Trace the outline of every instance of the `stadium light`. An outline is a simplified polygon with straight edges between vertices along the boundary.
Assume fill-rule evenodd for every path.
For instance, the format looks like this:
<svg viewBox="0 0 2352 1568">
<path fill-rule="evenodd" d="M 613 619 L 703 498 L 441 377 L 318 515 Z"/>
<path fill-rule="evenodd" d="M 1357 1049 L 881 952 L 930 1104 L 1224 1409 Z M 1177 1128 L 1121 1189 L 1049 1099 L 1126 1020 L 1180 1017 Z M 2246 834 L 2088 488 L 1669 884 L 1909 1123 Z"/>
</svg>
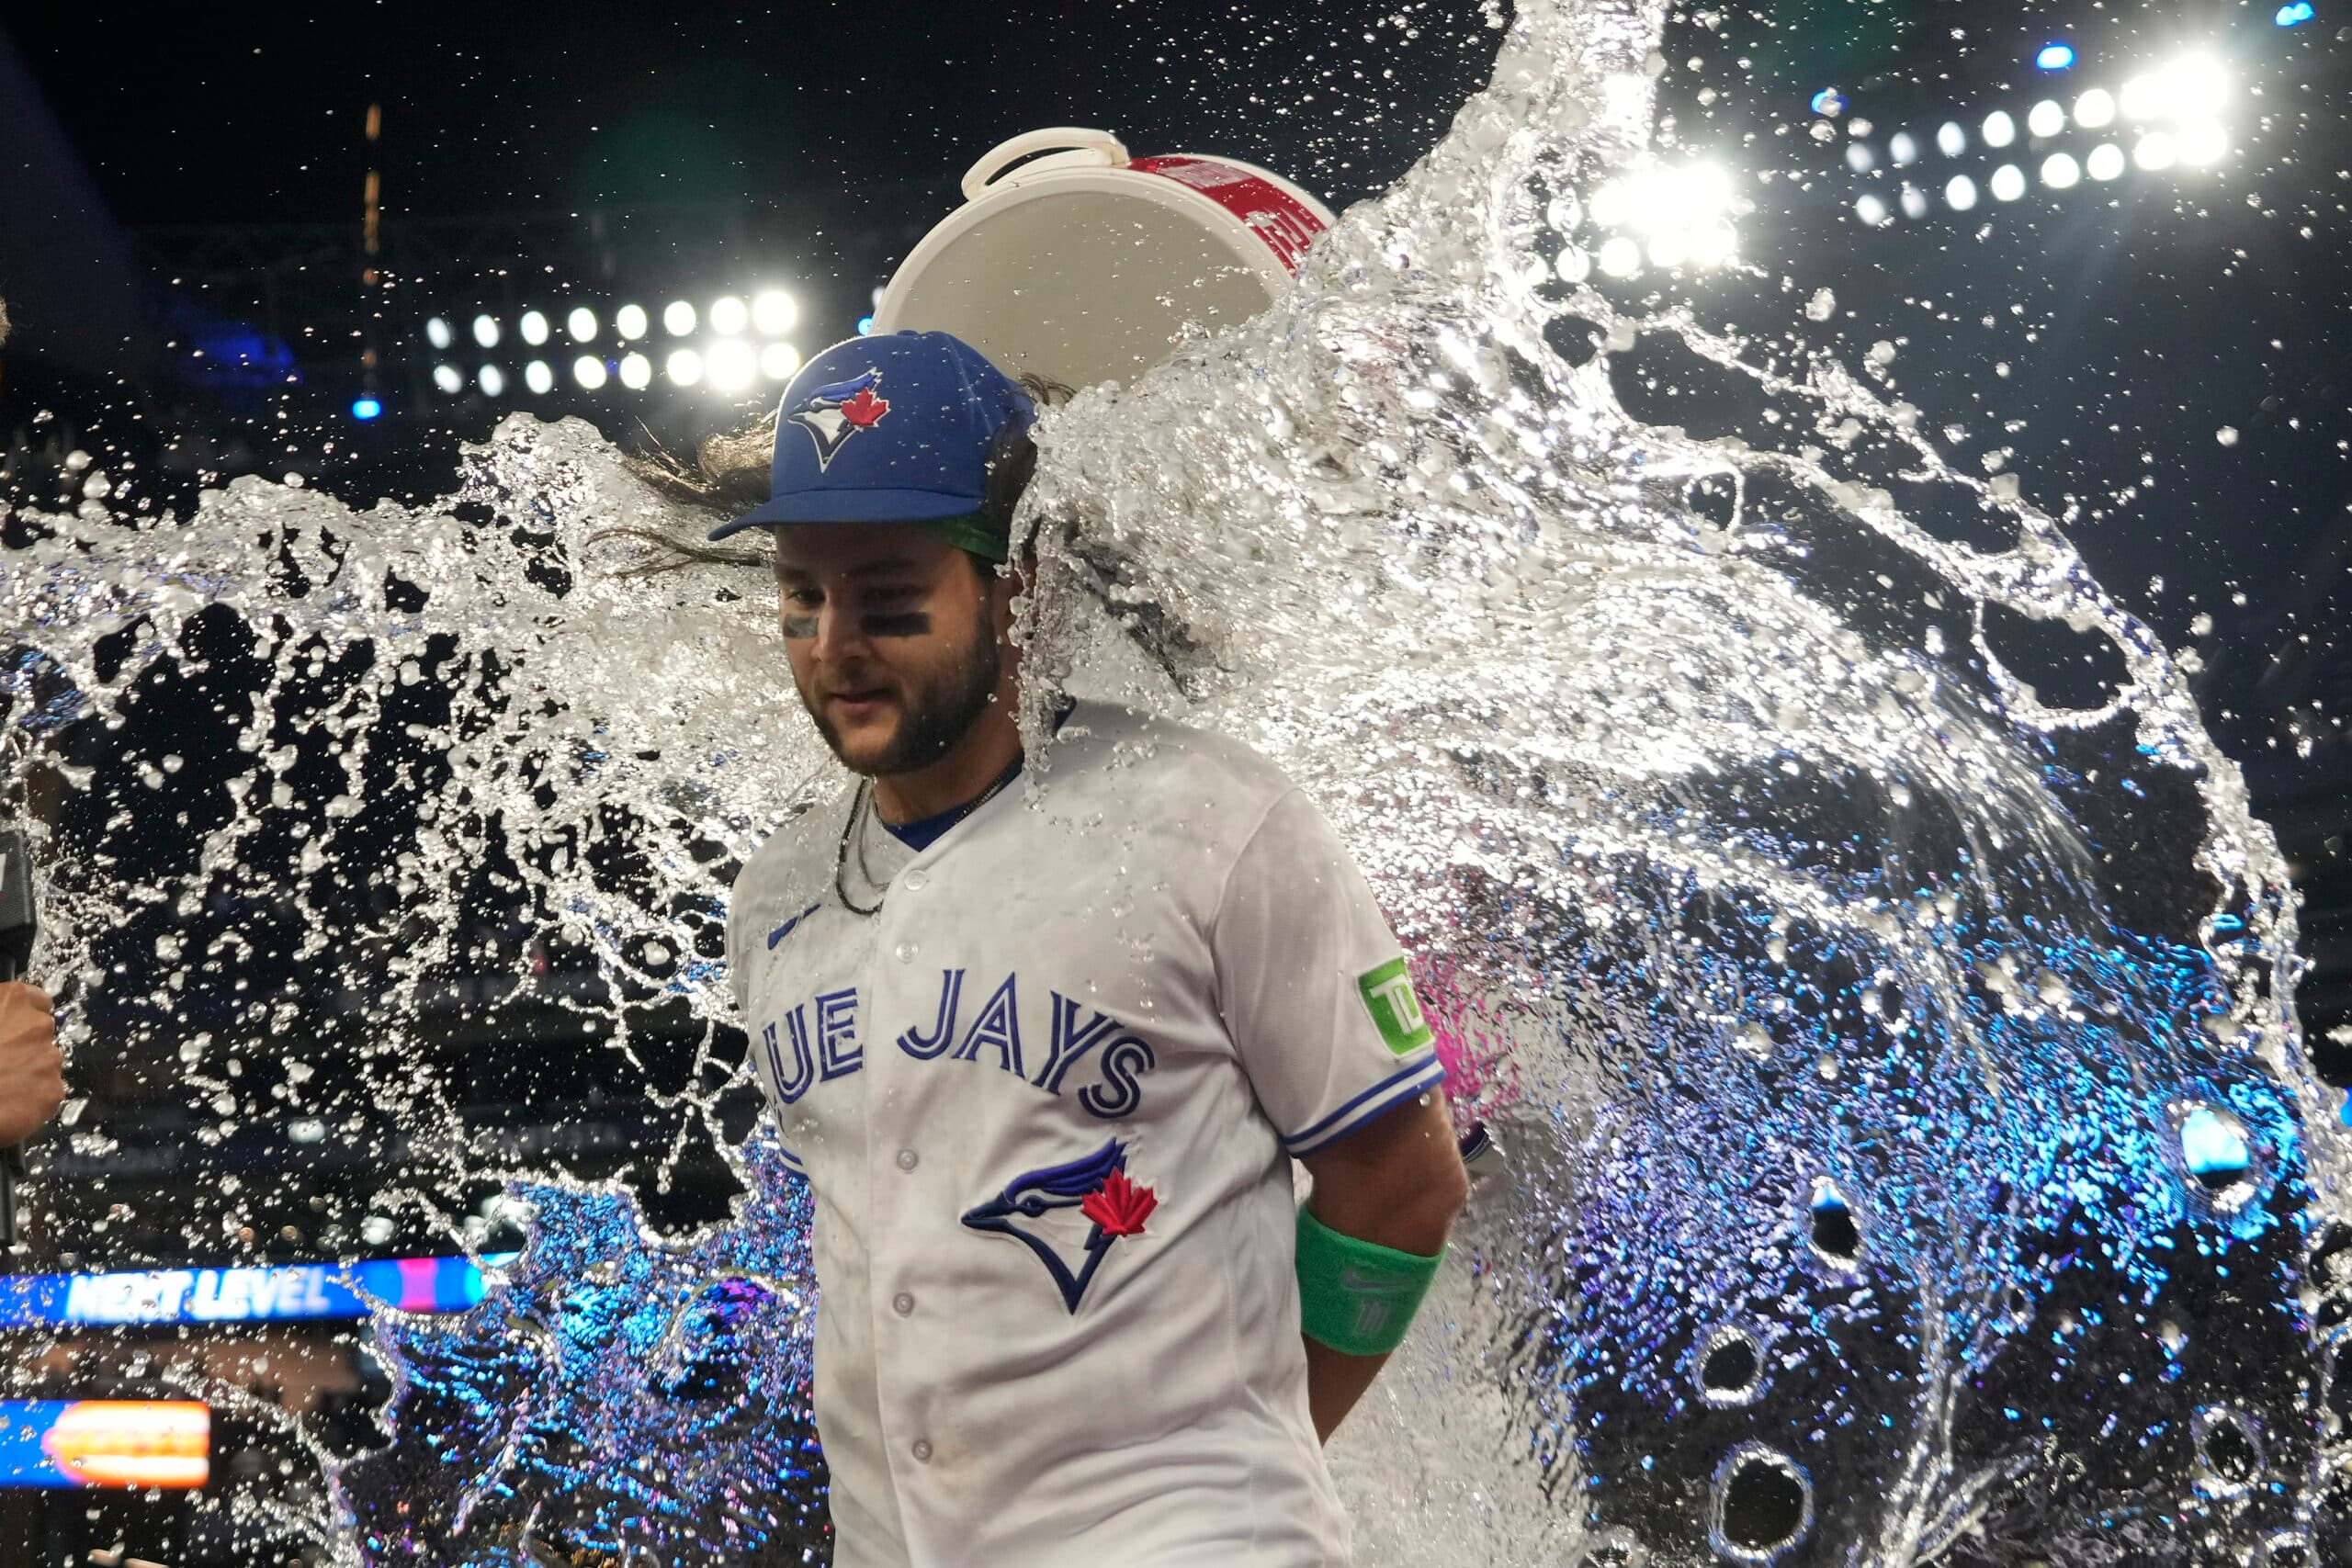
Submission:
<svg viewBox="0 0 2352 1568">
<path fill-rule="evenodd" d="M 2013 201 L 2022 197 L 2027 187 L 2026 176 L 2017 164 L 2003 164 L 1995 171 L 1989 181 L 1989 189 L 1995 198 L 2001 201 Z"/>
<path fill-rule="evenodd" d="M 2074 117 L 2076 124 L 2082 128 L 2094 130 L 2105 128 L 2114 121 L 2117 107 L 2114 96 L 2104 88 L 2093 88 L 2080 96 L 2076 101 Z"/>
<path fill-rule="evenodd" d="M 1845 150 L 1845 160 L 1849 169 L 1856 173 L 1866 173 L 1875 167 L 1877 160 L 1874 148 L 1866 141 L 1858 141 L 1849 143 Z"/>
<path fill-rule="evenodd" d="M 2172 167 L 2177 160 L 2178 153 L 2175 140 L 2170 133 L 2161 130 L 2153 130 L 2142 137 L 2134 148 L 2133 160 L 2143 171 L 2156 172 Z"/>
<path fill-rule="evenodd" d="M 2231 83 L 2227 68 L 2218 57 L 2204 53 L 2192 53 L 2175 61 L 2165 72 L 2176 117 L 2186 118 L 2218 113 L 2228 99 Z"/>
<path fill-rule="evenodd" d="M 757 373 L 756 355 L 749 344 L 736 338 L 728 338 L 712 344 L 706 357 L 707 378 L 713 389 L 724 393 L 740 392 L 751 385 Z"/>
<path fill-rule="evenodd" d="M 2180 161 L 2194 166 L 2208 166 L 2219 161 L 2228 151 L 2227 130 L 2219 120 L 2208 118 L 2197 121 L 2184 128 L 2178 137 Z"/>
<path fill-rule="evenodd" d="M 624 341 L 634 341 L 646 335 L 650 325 L 647 312 L 641 306 L 632 303 L 624 306 L 614 314 L 614 324 L 616 334 Z"/>
<path fill-rule="evenodd" d="M 2043 161 L 2041 170 L 2041 183 L 2054 189 L 2068 189 L 2078 184 L 2081 177 L 2081 166 L 2071 154 L 2061 152 L 2051 155 Z"/>
<path fill-rule="evenodd" d="M 471 334 L 477 344 L 484 348 L 494 347 L 499 341 L 501 333 L 498 321 L 488 313 L 476 315 L 471 323 Z"/>
<path fill-rule="evenodd" d="M 1600 248 L 1598 264 L 1604 274 L 1613 277 L 1630 277 L 1640 270 L 1641 255 L 1639 246 L 1630 238 L 1619 234 L 1605 241 Z"/>
<path fill-rule="evenodd" d="M 695 308 L 686 300 L 673 300 L 664 308 L 662 319 L 665 331 L 673 336 L 685 336 L 695 332 L 697 322 Z"/>
<path fill-rule="evenodd" d="M 574 341 L 582 343 L 591 342 L 596 337 L 598 330 L 598 319 L 593 310 L 583 306 L 572 309 L 567 319 L 567 332 Z"/>
<path fill-rule="evenodd" d="M 1957 175 L 1948 182 L 1945 190 L 1945 201 L 1954 211 L 1969 211 L 1976 206 L 1978 197 L 1976 184 L 1967 175 Z"/>
<path fill-rule="evenodd" d="M 607 373 L 604 361 L 594 355 L 583 355 L 573 362 L 572 372 L 575 382 L 584 389 L 594 390 L 603 388 L 607 378 Z"/>
<path fill-rule="evenodd" d="M 715 299 L 709 308 L 708 320 L 711 331 L 724 336 L 742 334 L 748 325 L 749 312 L 741 298 L 729 295 Z"/>
<path fill-rule="evenodd" d="M 2056 101 L 2045 99 L 2035 104 L 2029 113 L 2027 124 L 2030 135 L 2041 138 L 2054 137 L 2064 130 L 2066 119 L 2064 110 Z"/>
<path fill-rule="evenodd" d="M 1891 159 L 1898 166 L 1907 165 L 1917 161 L 1919 155 L 1919 149 L 1916 139 L 1907 132 L 1898 131 L 1890 139 L 1889 149 Z"/>
<path fill-rule="evenodd" d="M 532 394 L 544 396 L 553 389 L 554 379 L 552 369 L 545 360 L 533 360 L 526 367 L 524 374 L 526 386 Z"/>
<path fill-rule="evenodd" d="M 427 320 L 424 325 L 424 332 L 430 344 L 436 350 L 447 350 L 454 341 L 452 332 L 447 321 L 436 316 Z"/>
<path fill-rule="evenodd" d="M 673 384 L 681 387 L 691 387 L 700 382 L 704 374 L 702 355 L 694 348 L 680 348 L 671 353 L 666 361 L 665 373 Z"/>
<path fill-rule="evenodd" d="M 1874 227 L 1883 225 L 1889 220 L 1890 213 L 1884 200 L 1874 193 L 1866 193 L 1855 200 L 1856 216 L 1865 224 Z"/>
<path fill-rule="evenodd" d="M 1929 202 L 1926 193 L 1906 182 L 1901 190 L 1899 197 L 1900 209 L 1906 218 L 1916 220 L 1925 217 L 1928 209 Z"/>
<path fill-rule="evenodd" d="M 799 353 L 792 344 L 777 342 L 767 344 L 761 352 L 760 367 L 763 375 L 772 380 L 786 380 L 798 369 L 802 362 Z"/>
<path fill-rule="evenodd" d="M 2108 142 L 2100 145 L 2091 152 L 2085 160 L 2085 170 L 2092 179 L 2103 181 L 2114 180 L 2122 174 L 2128 163 L 2121 149 L 2117 143 Z"/>
<path fill-rule="evenodd" d="M 534 346 L 544 344 L 550 335 L 549 324 L 546 316 L 536 309 L 524 313 L 518 320 L 518 333 L 526 344 Z"/>
<path fill-rule="evenodd" d="M 1736 239 L 1730 228 L 1730 217 L 1742 207 L 1736 199 L 1731 176 L 1720 164 L 1698 163 L 1678 166 L 1645 168 L 1605 185 L 1594 195 L 1590 209 L 1593 221 L 1604 229 L 1627 229 L 1645 241 L 1654 265 L 1670 266 L 1694 260 L 1703 265 L 1717 265 L 1730 256 Z M 1849 150 L 1849 163 L 1857 147 L 1869 156 L 1867 144 L 1853 143 Z M 1610 256 L 1604 245 L 1602 270 L 1610 270 Z"/>
<path fill-rule="evenodd" d="M 631 352 L 621 358 L 619 368 L 619 379 L 627 389 L 640 390 L 648 387 L 652 378 L 652 367 L 650 360 L 641 353 Z"/>
<path fill-rule="evenodd" d="M 1957 122 L 1947 121 L 1939 129 L 1937 140 L 1939 151 L 1948 156 L 1958 156 L 1967 149 L 1967 137 L 1965 131 Z"/>
<path fill-rule="evenodd" d="M 2015 121 L 2006 110 L 1995 110 L 1983 120 L 1982 138 L 1986 146 L 1997 149 L 2008 147 L 2014 141 L 2016 136 Z"/>
<path fill-rule="evenodd" d="M 2179 58 L 2159 69 L 2129 79 L 2120 93 L 2120 108 L 2126 118 L 2143 121 L 2171 118 L 2188 120 L 2217 115 L 2229 96 L 2231 83 L 2227 68 L 2215 55 L 2194 52 Z"/>
<path fill-rule="evenodd" d="M 485 364 L 480 367 L 477 376 L 478 384 L 484 394 L 493 399 L 502 397 L 506 388 L 506 378 L 501 367 L 493 364 Z"/>
<path fill-rule="evenodd" d="M 444 363 L 436 366 L 433 373 L 433 378 L 437 388 L 445 393 L 454 395 L 463 390 L 466 379 L 454 365 Z"/>
<path fill-rule="evenodd" d="M 776 338 L 790 331 L 797 324 L 798 313 L 797 304 L 790 296 L 779 289 L 767 289 L 757 294 L 752 301 L 751 311 L 752 325 L 761 335 Z"/>
</svg>

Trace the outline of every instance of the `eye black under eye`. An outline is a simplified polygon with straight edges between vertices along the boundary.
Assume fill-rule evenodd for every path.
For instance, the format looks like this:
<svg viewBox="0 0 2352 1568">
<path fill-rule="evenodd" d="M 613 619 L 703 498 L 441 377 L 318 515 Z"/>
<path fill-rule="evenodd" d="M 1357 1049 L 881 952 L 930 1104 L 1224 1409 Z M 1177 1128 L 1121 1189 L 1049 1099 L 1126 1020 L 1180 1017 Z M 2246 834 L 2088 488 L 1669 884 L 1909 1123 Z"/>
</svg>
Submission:
<svg viewBox="0 0 2352 1568">
<path fill-rule="evenodd" d="M 869 637 L 917 637 L 928 634 L 931 628 L 931 618 L 927 613 L 913 611 L 896 613 L 876 610 L 865 613 L 860 617 L 861 629 Z"/>
</svg>

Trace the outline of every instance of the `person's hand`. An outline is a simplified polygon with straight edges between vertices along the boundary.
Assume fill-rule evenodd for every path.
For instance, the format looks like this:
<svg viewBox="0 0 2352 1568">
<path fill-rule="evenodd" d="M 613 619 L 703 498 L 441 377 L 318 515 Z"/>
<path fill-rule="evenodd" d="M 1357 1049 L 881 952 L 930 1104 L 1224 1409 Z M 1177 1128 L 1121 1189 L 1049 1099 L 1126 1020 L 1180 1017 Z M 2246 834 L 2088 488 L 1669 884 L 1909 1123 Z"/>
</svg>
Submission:
<svg viewBox="0 0 2352 1568">
<path fill-rule="evenodd" d="M 0 985 L 0 1145 L 13 1145 L 23 1141 L 56 1113 L 65 1098 L 62 1055 L 56 1043 L 52 1006 L 50 998 L 36 987 L 12 982 Z"/>
</svg>

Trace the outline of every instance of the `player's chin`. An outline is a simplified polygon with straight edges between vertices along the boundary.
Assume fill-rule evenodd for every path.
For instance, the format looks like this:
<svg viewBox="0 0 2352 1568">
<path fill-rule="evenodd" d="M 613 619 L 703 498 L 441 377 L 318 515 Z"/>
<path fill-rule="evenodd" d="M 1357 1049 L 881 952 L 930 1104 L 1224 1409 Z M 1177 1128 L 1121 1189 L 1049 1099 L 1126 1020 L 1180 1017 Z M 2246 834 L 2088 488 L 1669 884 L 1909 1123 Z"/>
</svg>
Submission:
<svg viewBox="0 0 2352 1568">
<path fill-rule="evenodd" d="M 853 772 L 869 775 L 888 771 L 899 746 L 902 717 L 895 705 L 885 703 L 848 705 L 846 708 L 829 705 L 825 730 L 837 757 Z"/>
</svg>

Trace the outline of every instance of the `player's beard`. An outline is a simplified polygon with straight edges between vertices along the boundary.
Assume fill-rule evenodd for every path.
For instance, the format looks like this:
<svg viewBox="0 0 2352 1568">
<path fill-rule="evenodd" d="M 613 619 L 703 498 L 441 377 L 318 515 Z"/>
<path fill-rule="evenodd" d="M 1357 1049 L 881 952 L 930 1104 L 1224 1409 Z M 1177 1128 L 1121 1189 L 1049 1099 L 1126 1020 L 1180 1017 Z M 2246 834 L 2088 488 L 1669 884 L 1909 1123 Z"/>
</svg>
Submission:
<svg viewBox="0 0 2352 1568">
<path fill-rule="evenodd" d="M 918 771 L 945 757 L 987 712 L 1001 676 L 1001 657 L 985 599 L 971 624 L 967 642 L 951 651 L 932 677 L 903 686 L 900 722 L 878 756 L 854 758 L 845 752 L 838 728 L 829 720 L 822 702 L 811 701 L 805 686 L 800 693 L 820 733 L 839 760 L 854 772 L 870 777 L 887 777 Z"/>
</svg>

